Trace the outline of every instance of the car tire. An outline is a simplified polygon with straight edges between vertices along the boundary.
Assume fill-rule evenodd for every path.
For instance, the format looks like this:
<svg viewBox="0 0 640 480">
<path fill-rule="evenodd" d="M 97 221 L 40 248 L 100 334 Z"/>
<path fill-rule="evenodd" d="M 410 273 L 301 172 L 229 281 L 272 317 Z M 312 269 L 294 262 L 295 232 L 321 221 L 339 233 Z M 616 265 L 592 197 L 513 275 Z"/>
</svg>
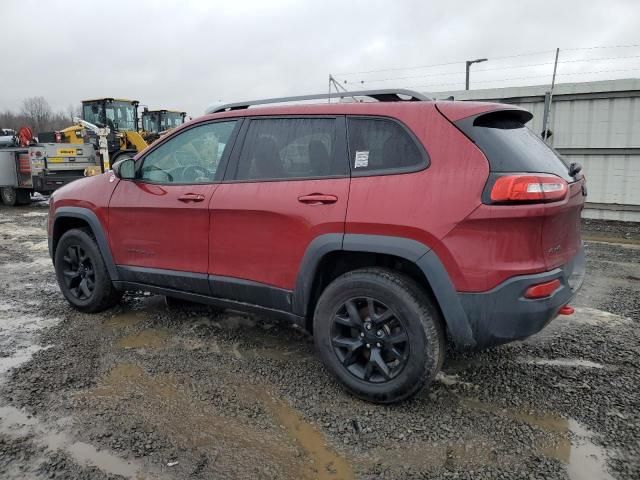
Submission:
<svg viewBox="0 0 640 480">
<path fill-rule="evenodd" d="M 57 281 L 64 296 L 71 305 L 78 310 L 91 313 L 103 311 L 118 303 L 123 294 L 114 287 L 96 241 L 88 229 L 73 229 L 64 233 L 57 244 L 54 262 Z"/>
<path fill-rule="evenodd" d="M 0 190 L 0 196 L 4 204 L 8 206 L 15 206 L 29 204 L 31 203 L 30 191 L 23 189 L 17 189 L 13 187 L 2 187 Z"/>
<path fill-rule="evenodd" d="M 18 189 L 16 193 L 17 195 L 17 201 L 18 205 L 30 205 L 32 202 L 31 196 L 31 192 L 28 190 L 22 189 Z"/>
<path fill-rule="evenodd" d="M 377 268 L 367 268 L 346 273 L 330 283 L 322 293 L 315 308 L 313 331 L 316 348 L 324 365 L 349 392 L 364 400 L 384 404 L 399 402 L 410 397 L 431 383 L 442 366 L 445 352 L 445 336 L 441 318 L 433 300 L 417 283 L 407 276 L 392 270 Z"/>
</svg>

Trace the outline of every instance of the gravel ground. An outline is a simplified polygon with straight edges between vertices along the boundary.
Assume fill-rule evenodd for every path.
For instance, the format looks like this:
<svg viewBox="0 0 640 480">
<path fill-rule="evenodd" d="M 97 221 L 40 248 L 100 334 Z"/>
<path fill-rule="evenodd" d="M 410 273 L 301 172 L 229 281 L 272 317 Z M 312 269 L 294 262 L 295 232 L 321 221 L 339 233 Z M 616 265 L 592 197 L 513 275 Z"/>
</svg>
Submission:
<svg viewBox="0 0 640 480">
<path fill-rule="evenodd" d="M 333 382 L 314 355 L 312 339 L 306 333 L 269 318 L 217 311 L 204 307 L 168 308 L 160 296 L 128 293 L 120 306 L 99 315 L 80 314 L 69 307 L 58 291 L 46 246 L 47 204 L 43 201 L 26 208 L 0 210 L 0 478 L 133 479 L 289 478 L 294 479 L 412 479 L 640 479 L 640 302 L 640 249 L 637 229 L 591 222 L 585 225 L 588 250 L 588 278 L 575 303 L 576 314 L 558 319 L 540 334 L 528 340 L 475 354 L 451 354 L 432 389 L 398 406 L 380 407 L 351 398 Z"/>
</svg>

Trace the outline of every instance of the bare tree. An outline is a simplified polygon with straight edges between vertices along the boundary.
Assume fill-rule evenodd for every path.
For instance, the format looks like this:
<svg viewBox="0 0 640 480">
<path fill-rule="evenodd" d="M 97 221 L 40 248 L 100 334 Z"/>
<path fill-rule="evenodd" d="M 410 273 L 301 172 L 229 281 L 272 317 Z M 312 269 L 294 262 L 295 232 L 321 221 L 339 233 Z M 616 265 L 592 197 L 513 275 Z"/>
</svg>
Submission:
<svg viewBox="0 0 640 480">
<path fill-rule="evenodd" d="M 70 105 L 65 111 L 53 111 L 46 100 L 42 97 L 32 97 L 24 100 L 22 106 L 21 111 L 18 113 L 8 110 L 0 111 L 0 128 L 9 128 L 17 130 L 25 126 L 30 126 L 36 134 L 48 131 L 53 131 L 63 129 L 73 124 L 72 119 L 73 116 L 81 116 L 81 108 Z"/>
<path fill-rule="evenodd" d="M 75 117 L 81 117 L 82 112 L 81 107 L 70 104 L 67 108 L 67 112 L 69 124 L 74 124 L 73 119 Z"/>
<path fill-rule="evenodd" d="M 49 127 L 52 115 L 52 110 L 49 104 L 45 98 L 40 96 L 26 98 L 23 102 L 21 112 L 27 119 L 34 132 L 39 132 L 44 130 Z"/>
</svg>

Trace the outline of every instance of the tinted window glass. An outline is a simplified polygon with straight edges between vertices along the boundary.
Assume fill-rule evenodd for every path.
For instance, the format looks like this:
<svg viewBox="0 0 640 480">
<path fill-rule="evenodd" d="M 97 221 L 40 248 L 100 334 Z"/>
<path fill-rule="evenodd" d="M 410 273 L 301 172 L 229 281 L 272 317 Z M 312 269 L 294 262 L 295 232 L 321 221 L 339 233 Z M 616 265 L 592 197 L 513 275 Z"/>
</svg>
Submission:
<svg viewBox="0 0 640 480">
<path fill-rule="evenodd" d="M 240 180 L 255 180 L 297 178 L 312 178 L 346 174 L 346 165 L 341 161 L 336 161 L 335 148 L 335 119 L 293 118 L 291 119 L 254 119 L 250 122 L 240 156 L 236 176 Z"/>
<path fill-rule="evenodd" d="M 220 160 L 224 154 L 235 125 L 237 121 L 229 121 L 202 125 L 187 130 L 172 138 L 147 155 L 144 159 L 139 175 L 139 179 L 163 183 L 206 183 L 214 181 Z"/>
<path fill-rule="evenodd" d="M 348 118 L 349 148 L 352 173 L 394 169 L 410 169 L 424 164 L 424 157 L 415 142 L 402 126 L 395 122 L 389 120 L 379 119 Z"/>
<path fill-rule="evenodd" d="M 568 167 L 556 153 L 540 138 L 524 125 L 532 116 L 527 112 L 511 111 L 501 111 L 461 120 L 455 124 L 481 149 L 489 161 L 492 172 L 530 172 L 555 174 L 568 181 L 573 181 L 568 172 Z"/>
</svg>

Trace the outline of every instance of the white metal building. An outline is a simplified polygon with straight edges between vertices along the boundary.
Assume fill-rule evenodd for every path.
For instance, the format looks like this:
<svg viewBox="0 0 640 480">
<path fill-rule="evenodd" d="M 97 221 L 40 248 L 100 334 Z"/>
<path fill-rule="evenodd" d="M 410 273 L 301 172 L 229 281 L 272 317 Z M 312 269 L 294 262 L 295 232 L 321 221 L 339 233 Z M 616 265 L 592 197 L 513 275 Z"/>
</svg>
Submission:
<svg viewBox="0 0 640 480">
<path fill-rule="evenodd" d="M 563 84 L 557 84 L 554 89 L 549 128 L 553 134 L 548 142 L 563 155 L 568 162 L 581 162 L 587 180 L 588 190 L 587 204 L 583 217 L 612 220 L 640 221 L 640 78 L 618 80 Z M 549 90 L 549 85 L 478 90 L 439 92 L 433 96 L 444 98 L 450 95 L 459 100 L 496 101 L 518 105 L 532 112 L 535 117 L 528 126 L 541 135 L 545 92 Z"/>
</svg>

